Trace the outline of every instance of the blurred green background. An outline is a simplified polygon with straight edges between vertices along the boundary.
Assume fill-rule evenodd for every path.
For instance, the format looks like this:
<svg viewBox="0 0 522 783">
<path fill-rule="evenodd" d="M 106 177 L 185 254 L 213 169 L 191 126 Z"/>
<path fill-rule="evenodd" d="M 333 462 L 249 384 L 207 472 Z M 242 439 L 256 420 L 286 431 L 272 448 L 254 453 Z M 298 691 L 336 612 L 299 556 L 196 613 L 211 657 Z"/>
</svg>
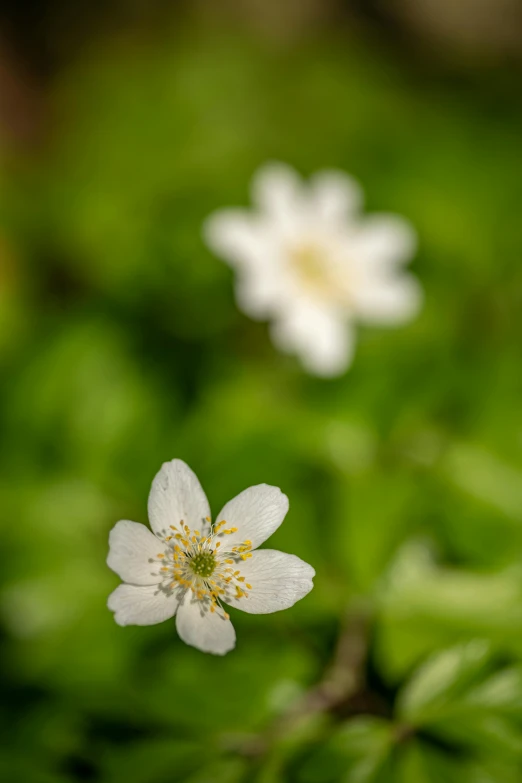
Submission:
<svg viewBox="0 0 522 783">
<path fill-rule="evenodd" d="M 66 3 L 6 3 L 0 17 L 0 115 L 2 123 L 0 201 L 1 542 L 0 595 L 2 693 L 0 778 L 7 783 L 514 783 L 522 779 L 522 163 L 520 94 L 522 18 L 518 2 L 401 0 L 390 2 L 162 2 Z M 248 183 L 255 169 L 269 159 L 285 160 L 306 175 L 325 167 L 343 168 L 362 181 L 369 210 L 390 210 L 408 217 L 419 231 L 419 252 L 412 268 L 427 293 L 422 316 L 403 329 L 362 329 L 353 368 L 339 380 L 325 381 L 306 376 L 296 360 L 276 353 L 265 325 L 249 321 L 234 305 L 232 271 L 204 247 L 201 221 L 220 206 L 249 204 Z M 116 626 L 105 602 L 118 580 L 105 565 L 108 531 L 120 517 L 145 522 L 149 485 L 163 460 L 185 459 L 200 477 L 214 511 L 245 487 L 262 481 L 279 485 L 290 498 L 290 513 L 268 545 L 297 554 L 317 568 L 316 589 L 290 611 L 253 617 L 232 609 L 238 648 L 221 660 L 184 646 L 171 622 L 147 628 Z"/>
</svg>

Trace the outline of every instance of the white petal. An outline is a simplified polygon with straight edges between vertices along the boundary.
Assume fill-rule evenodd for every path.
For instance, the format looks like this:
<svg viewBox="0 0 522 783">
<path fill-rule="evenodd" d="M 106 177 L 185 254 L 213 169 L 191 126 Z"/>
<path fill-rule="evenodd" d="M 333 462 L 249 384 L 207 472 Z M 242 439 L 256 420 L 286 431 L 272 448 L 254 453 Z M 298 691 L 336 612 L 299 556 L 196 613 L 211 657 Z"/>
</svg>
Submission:
<svg viewBox="0 0 522 783">
<path fill-rule="evenodd" d="M 355 345 L 355 336 L 353 330 L 337 312 L 315 307 L 303 307 L 289 310 L 282 319 L 272 324 L 271 333 L 274 343 L 283 351 L 296 354 L 300 357 L 305 368 L 312 374 L 324 377 L 338 376 L 347 370 L 352 361 Z"/>
<path fill-rule="evenodd" d="M 403 275 L 395 280 L 378 280 L 370 281 L 356 292 L 356 307 L 357 315 L 363 320 L 384 325 L 392 325 L 407 322 L 417 315 L 422 305 L 423 297 L 422 289 L 416 279 L 408 275 Z"/>
<path fill-rule="evenodd" d="M 292 168 L 285 164 L 275 162 L 264 165 L 255 175 L 252 185 L 252 197 L 254 202 L 266 216 L 270 217 L 276 225 L 282 228 L 291 228 L 297 223 L 306 222 L 306 196 L 301 178 Z"/>
<path fill-rule="evenodd" d="M 213 214 L 205 221 L 203 229 L 205 241 L 212 250 L 227 260 L 236 263 L 250 263 L 258 257 L 260 244 L 263 240 L 263 232 L 247 211 L 235 209 L 224 209 Z"/>
<path fill-rule="evenodd" d="M 263 320 L 268 318 L 275 307 L 277 310 L 278 289 L 277 280 L 263 279 L 253 276 L 246 276 L 241 278 L 236 282 L 235 291 L 237 304 L 240 310 L 255 320 Z"/>
<path fill-rule="evenodd" d="M 163 579 L 160 575 L 157 555 L 163 550 L 162 542 L 158 540 L 148 528 L 143 525 L 127 520 L 120 520 L 109 533 L 109 553 L 107 559 L 107 565 L 125 582 L 136 585 L 152 585 L 157 584 Z M 150 563 L 151 559 L 155 559 L 156 563 Z"/>
<path fill-rule="evenodd" d="M 257 614 L 271 613 L 289 608 L 311 591 L 313 584 L 312 580 L 315 575 L 315 569 L 297 556 L 274 550 L 259 550 L 251 554 L 251 558 L 237 566 L 245 580 L 242 584 L 249 596 L 230 600 L 230 604 L 248 613 Z M 250 589 L 244 586 L 248 584 L 252 585 Z"/>
<path fill-rule="evenodd" d="M 220 538 L 223 550 L 239 544 L 246 540 L 251 540 L 253 550 L 275 532 L 282 522 L 289 508 L 289 502 L 287 496 L 283 494 L 279 488 L 265 484 L 260 484 L 246 489 L 226 504 L 216 519 L 216 524 L 225 519 L 226 523 L 220 530 L 237 528 L 237 532 L 229 534 L 221 534 Z"/>
<path fill-rule="evenodd" d="M 178 605 L 178 598 L 174 593 L 158 585 L 140 586 L 122 584 L 113 591 L 108 600 L 108 608 L 115 613 L 115 620 L 120 626 L 131 625 L 153 625 L 164 621 L 174 616 Z"/>
<path fill-rule="evenodd" d="M 185 643 L 195 647 L 202 651 L 219 655 L 223 655 L 234 648 L 236 639 L 235 631 L 230 620 L 225 618 L 219 611 L 211 613 L 209 609 L 209 605 L 193 599 L 191 591 L 187 591 L 183 600 L 180 605 L 176 620 L 176 625 L 179 636 Z"/>
<path fill-rule="evenodd" d="M 379 214 L 366 218 L 352 240 L 353 244 L 353 256 L 360 264 L 373 266 L 392 265 L 408 262 L 414 254 L 417 242 L 415 231 L 408 221 L 398 216 L 389 214 Z"/>
<path fill-rule="evenodd" d="M 285 280 L 279 271 L 271 266 L 266 265 L 264 269 L 252 270 L 244 274 L 240 274 L 236 282 L 235 290 L 238 307 L 252 318 L 257 319 L 267 319 L 276 315 L 280 310 L 284 309 L 290 295 Z"/>
<path fill-rule="evenodd" d="M 317 218 L 330 223 L 342 223 L 354 215 L 362 205 L 363 201 L 362 189 L 356 180 L 343 172 L 334 170 L 330 171 L 326 170 L 317 173 L 311 178 L 313 215 Z"/>
<path fill-rule="evenodd" d="M 170 462 L 164 463 L 153 481 L 148 501 L 148 511 L 150 523 L 153 530 L 157 535 L 164 535 L 169 529 L 170 525 L 178 526 L 182 519 L 192 530 L 196 529 L 203 533 L 208 530 L 208 523 L 204 520 L 211 515 L 208 501 L 199 481 L 193 472 L 183 460 L 175 459 Z"/>
</svg>

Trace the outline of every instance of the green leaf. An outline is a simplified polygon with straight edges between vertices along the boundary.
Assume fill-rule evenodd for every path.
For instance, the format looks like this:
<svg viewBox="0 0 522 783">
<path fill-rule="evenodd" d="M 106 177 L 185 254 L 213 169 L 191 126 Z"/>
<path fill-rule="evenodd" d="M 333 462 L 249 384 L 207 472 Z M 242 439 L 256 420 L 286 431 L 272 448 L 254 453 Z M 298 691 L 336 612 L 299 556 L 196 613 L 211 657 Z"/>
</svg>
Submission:
<svg viewBox="0 0 522 783">
<path fill-rule="evenodd" d="M 496 758 L 514 762 L 522 758 L 522 739 L 519 728 L 522 717 L 522 703 L 519 671 L 512 668 L 489 674 L 488 670 L 492 665 L 490 649 L 485 642 L 477 640 L 436 654 L 420 667 L 399 694 L 397 702 L 398 717 L 409 727 L 415 726 L 425 733 L 449 743 L 451 747 L 461 747 L 473 752 L 485 752 Z"/>
<path fill-rule="evenodd" d="M 522 716 L 522 666 L 515 666 L 493 674 L 483 682 L 471 689 L 465 698 L 466 703 L 473 708 L 495 711 L 497 713 L 516 716 Z"/>
<path fill-rule="evenodd" d="M 398 750 L 395 768 L 395 775 L 389 783 L 462 783 L 461 776 L 462 771 L 453 760 L 441 751 L 420 740 L 409 741 L 405 747 Z"/>
<path fill-rule="evenodd" d="M 492 757 L 513 762 L 522 762 L 522 737 L 518 725 L 508 719 L 501 716 L 485 712 L 475 711 L 467 705 L 457 702 L 440 719 L 430 724 L 429 731 L 434 735 L 466 748 L 475 753 L 480 752 Z"/>
<path fill-rule="evenodd" d="M 377 657 L 386 676 L 391 680 L 398 681 L 416 664 L 434 649 L 445 648 L 468 639 L 482 638 L 489 642 L 493 649 L 518 655 L 522 655 L 522 571 L 516 566 L 497 572 L 476 572 L 439 567 L 435 562 L 429 548 L 422 543 L 414 542 L 403 547 L 382 584 L 377 600 L 380 609 L 377 630 Z"/>
<path fill-rule="evenodd" d="M 445 456 L 443 464 L 443 468 L 451 480 L 465 491 L 496 509 L 514 521 L 519 527 L 522 522 L 522 471 L 515 466 L 505 463 L 484 448 L 463 444 L 455 444 Z"/>
<path fill-rule="evenodd" d="M 490 645 L 482 640 L 475 640 L 433 655 L 426 663 L 419 668 L 399 695 L 397 709 L 398 717 L 414 725 L 421 726 L 436 718 L 451 700 L 457 698 L 484 670 L 490 660 Z"/>
<path fill-rule="evenodd" d="M 520 779 L 520 768 L 517 762 L 508 762 L 504 760 L 486 756 L 479 751 L 476 757 L 470 760 L 462 757 L 462 755 L 445 751 L 420 739 L 409 740 L 405 746 L 397 750 L 394 772 L 387 783 L 517 783 Z"/>
<path fill-rule="evenodd" d="M 342 778 L 344 783 L 377 783 L 386 766 L 393 741 L 393 726 L 382 719 L 359 717 L 345 724 L 336 730 L 329 739 L 310 756 L 299 773 L 299 780 L 303 783 L 327 783 Z"/>
</svg>

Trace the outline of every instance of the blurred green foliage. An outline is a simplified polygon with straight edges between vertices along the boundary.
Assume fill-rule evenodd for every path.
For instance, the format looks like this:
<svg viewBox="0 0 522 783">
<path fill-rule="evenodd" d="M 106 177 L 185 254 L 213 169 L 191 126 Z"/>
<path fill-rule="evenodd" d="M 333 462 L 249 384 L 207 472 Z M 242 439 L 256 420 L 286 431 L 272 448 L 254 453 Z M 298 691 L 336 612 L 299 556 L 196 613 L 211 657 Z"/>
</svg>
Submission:
<svg viewBox="0 0 522 783">
<path fill-rule="evenodd" d="M 334 32 L 287 47 L 237 34 L 190 27 L 151 41 L 124 36 L 93 47 L 65 72 L 50 96 L 57 125 L 51 144 L 39 155 L 6 157 L 0 199 L 5 244 L 0 264 L 1 500 L 4 520 L 0 599 L 3 691 L 1 779 L 14 783 L 65 783 L 78 780 L 135 783 L 514 783 L 522 778 L 522 427 L 520 348 L 522 337 L 521 111 L 513 99 L 511 79 L 486 72 L 454 79 L 398 57 L 370 39 L 349 40 Z M 426 291 L 426 307 L 417 322 L 403 329 L 362 331 L 353 369 L 336 382 L 313 379 L 271 346 L 265 324 L 252 323 L 234 307 L 232 272 L 203 246 L 200 224 L 214 208 L 248 202 L 248 181 L 258 165 L 272 158 L 288 161 L 306 174 L 323 167 L 342 167 L 362 180 L 370 210 L 392 210 L 407 216 L 419 230 L 420 247 L 414 268 Z M 310 596 L 286 613 L 254 617 L 234 612 L 238 649 L 219 660 L 182 645 L 171 622 L 153 628 L 118 628 L 104 603 L 118 580 L 105 566 L 107 533 L 119 517 L 145 522 L 147 489 L 163 460 L 184 458 L 199 475 L 215 510 L 245 487 L 263 481 L 281 486 L 291 499 L 290 514 L 269 545 L 301 556 L 317 568 L 316 586 Z M 338 642 L 363 612 L 363 656 L 343 697 L 325 711 L 310 709 L 307 696 L 325 677 Z"/>
</svg>

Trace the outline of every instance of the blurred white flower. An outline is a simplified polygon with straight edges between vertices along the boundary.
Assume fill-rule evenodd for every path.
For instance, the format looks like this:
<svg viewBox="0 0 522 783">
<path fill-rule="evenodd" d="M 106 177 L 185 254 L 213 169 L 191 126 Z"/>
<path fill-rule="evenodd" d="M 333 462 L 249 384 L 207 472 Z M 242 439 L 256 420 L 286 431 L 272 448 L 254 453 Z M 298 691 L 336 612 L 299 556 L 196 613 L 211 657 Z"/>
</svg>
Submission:
<svg viewBox="0 0 522 783">
<path fill-rule="evenodd" d="M 273 162 L 260 169 L 253 181 L 252 194 L 255 210 L 225 209 L 212 214 L 205 223 L 204 232 L 208 245 L 231 264 L 237 274 L 236 295 L 239 307 L 253 318 L 270 320 L 273 341 L 283 351 L 298 354 L 308 372 L 324 376 L 339 375 L 350 365 L 355 345 L 354 320 L 392 326 L 407 321 L 418 312 L 422 299 L 421 289 L 415 278 L 403 272 L 401 266 L 412 257 L 415 246 L 415 234 L 408 222 L 398 216 L 379 214 L 364 218 L 359 214 L 363 193 L 354 179 L 339 171 L 325 171 L 315 174 L 307 187 L 291 167 Z"/>
<path fill-rule="evenodd" d="M 121 625 L 152 625 L 176 616 L 177 631 L 183 641 L 205 652 L 223 655 L 235 646 L 235 632 L 223 602 L 253 614 L 269 613 L 289 608 L 313 588 L 314 569 L 296 556 L 273 550 L 253 551 L 281 525 L 288 509 L 288 499 L 277 487 L 261 484 L 245 490 L 224 506 L 215 524 L 211 523 L 208 500 L 195 474 L 183 461 L 175 459 L 163 465 L 152 484 L 148 505 L 151 533 L 144 525 L 125 520 L 118 522 L 110 533 L 108 565 L 124 582 L 109 597 L 108 606 L 115 614 L 115 621 Z"/>
</svg>

